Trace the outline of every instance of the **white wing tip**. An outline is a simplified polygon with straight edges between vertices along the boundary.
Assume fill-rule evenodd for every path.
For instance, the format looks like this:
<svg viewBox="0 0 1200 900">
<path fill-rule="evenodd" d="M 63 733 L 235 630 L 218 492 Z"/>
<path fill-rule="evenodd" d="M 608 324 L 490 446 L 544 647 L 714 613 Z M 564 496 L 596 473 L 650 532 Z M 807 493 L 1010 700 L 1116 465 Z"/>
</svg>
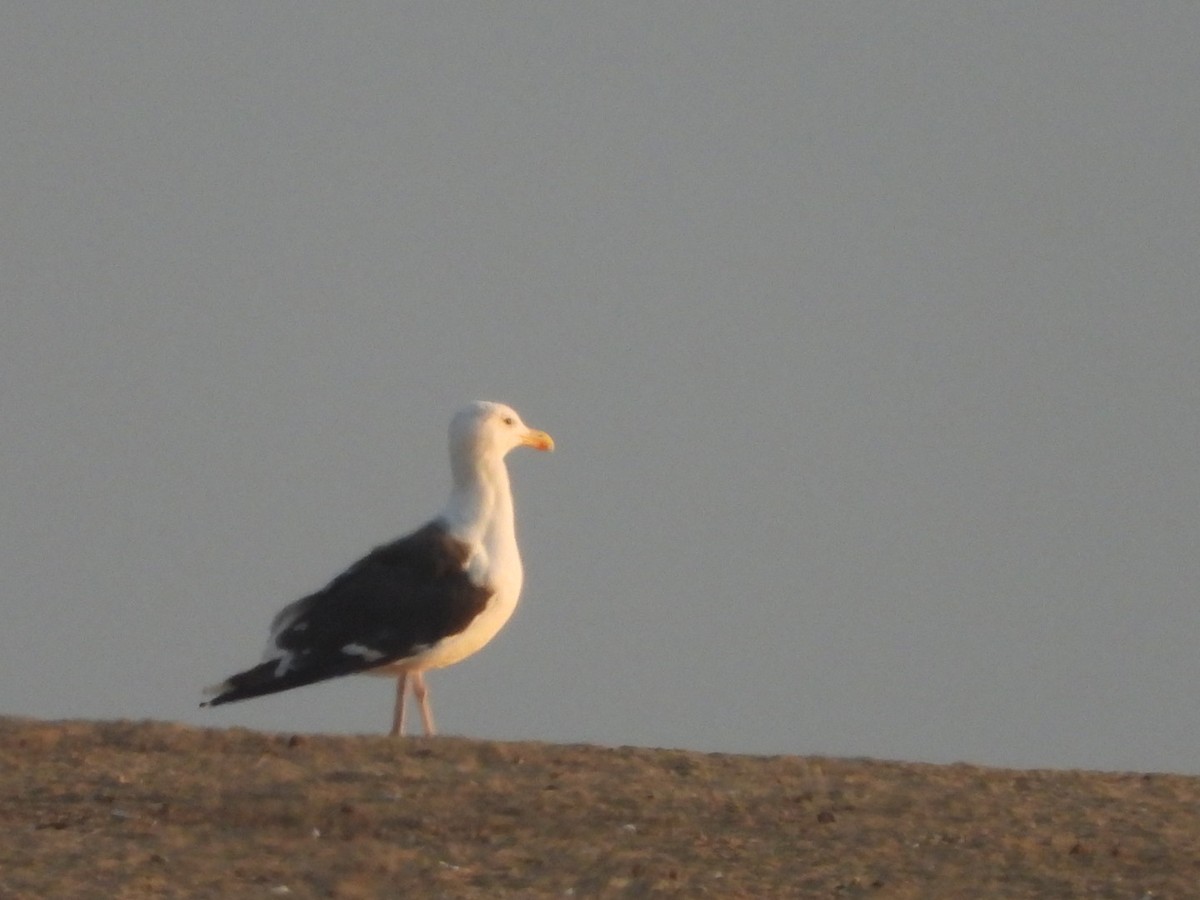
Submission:
<svg viewBox="0 0 1200 900">
<path fill-rule="evenodd" d="M 222 682 L 202 688 L 202 695 L 208 697 L 214 697 L 224 693 L 232 687 L 231 682 L 227 680 Z"/>
</svg>

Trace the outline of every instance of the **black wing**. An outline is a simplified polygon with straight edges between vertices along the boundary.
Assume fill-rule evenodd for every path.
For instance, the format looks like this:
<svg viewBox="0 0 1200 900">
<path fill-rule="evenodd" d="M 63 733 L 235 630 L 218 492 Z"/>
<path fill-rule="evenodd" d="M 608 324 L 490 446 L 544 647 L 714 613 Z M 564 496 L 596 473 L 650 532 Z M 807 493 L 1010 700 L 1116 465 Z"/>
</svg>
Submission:
<svg viewBox="0 0 1200 900">
<path fill-rule="evenodd" d="M 206 705 L 217 705 L 285 690 L 331 678 L 376 668 L 413 655 L 445 638 L 463 631 L 485 608 L 492 589 L 472 583 L 465 569 L 470 547 L 449 535 L 440 521 L 434 521 L 408 536 L 377 548 L 323 588 L 281 610 L 272 625 L 275 657 L 228 679 Z"/>
</svg>

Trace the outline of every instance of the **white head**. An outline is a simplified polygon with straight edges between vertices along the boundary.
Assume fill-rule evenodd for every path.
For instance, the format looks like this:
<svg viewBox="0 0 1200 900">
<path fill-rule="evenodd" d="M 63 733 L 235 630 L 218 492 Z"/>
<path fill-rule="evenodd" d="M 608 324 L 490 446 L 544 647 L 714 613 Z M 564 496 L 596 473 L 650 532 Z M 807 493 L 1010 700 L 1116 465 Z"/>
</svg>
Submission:
<svg viewBox="0 0 1200 900">
<path fill-rule="evenodd" d="M 485 457 L 501 458 L 517 446 L 529 446 L 542 451 L 553 451 L 554 443 L 551 437 L 543 431 L 532 429 L 525 424 L 515 410 L 504 404 L 477 400 L 460 410 L 452 418 L 449 429 L 450 454 L 453 460 L 478 460 Z"/>
</svg>

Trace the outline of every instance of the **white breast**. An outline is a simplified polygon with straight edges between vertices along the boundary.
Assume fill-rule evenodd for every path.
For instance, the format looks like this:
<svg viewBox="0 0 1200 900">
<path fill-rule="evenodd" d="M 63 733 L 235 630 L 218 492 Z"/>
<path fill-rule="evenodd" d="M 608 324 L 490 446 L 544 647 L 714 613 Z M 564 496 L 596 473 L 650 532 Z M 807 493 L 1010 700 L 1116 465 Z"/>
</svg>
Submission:
<svg viewBox="0 0 1200 900">
<path fill-rule="evenodd" d="M 452 665 L 477 652 L 493 639 L 511 617 L 517 606 L 523 582 L 523 569 L 515 541 L 501 541 L 489 551 L 482 547 L 472 555 L 467 566 L 473 582 L 491 584 L 493 593 L 484 609 L 463 631 L 440 640 L 409 657 L 386 666 L 371 670 L 371 674 L 387 675 L 405 671 L 422 671 Z"/>
<path fill-rule="evenodd" d="M 474 548 L 466 563 L 466 572 L 474 584 L 490 586 L 493 592 L 484 610 L 460 633 L 443 638 L 414 656 L 386 668 L 413 671 L 444 667 L 459 662 L 484 647 L 505 625 L 515 610 L 522 589 L 523 571 L 515 535 L 511 492 L 507 472 L 500 454 L 479 459 L 463 478 L 457 481 L 441 518 L 452 535 Z"/>
</svg>

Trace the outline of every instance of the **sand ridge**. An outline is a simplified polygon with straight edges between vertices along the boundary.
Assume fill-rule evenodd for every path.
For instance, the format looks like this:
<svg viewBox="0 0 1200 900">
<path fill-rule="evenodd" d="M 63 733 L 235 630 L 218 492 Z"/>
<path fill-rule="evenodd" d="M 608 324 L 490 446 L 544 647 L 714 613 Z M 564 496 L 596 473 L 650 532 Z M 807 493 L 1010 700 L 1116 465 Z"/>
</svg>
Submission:
<svg viewBox="0 0 1200 900">
<path fill-rule="evenodd" d="M 363 898 L 386 897 L 737 897 L 1006 898 L 1085 897 L 1157 900 L 1197 896 L 1200 883 L 1200 778 L 1183 775 L 1014 770 L 826 758 L 738 756 L 673 750 L 480 741 L 449 737 L 397 741 L 383 737 L 268 734 L 239 729 L 206 729 L 161 722 L 59 722 L 0 717 L 0 897 L 212 897 Z"/>
</svg>

